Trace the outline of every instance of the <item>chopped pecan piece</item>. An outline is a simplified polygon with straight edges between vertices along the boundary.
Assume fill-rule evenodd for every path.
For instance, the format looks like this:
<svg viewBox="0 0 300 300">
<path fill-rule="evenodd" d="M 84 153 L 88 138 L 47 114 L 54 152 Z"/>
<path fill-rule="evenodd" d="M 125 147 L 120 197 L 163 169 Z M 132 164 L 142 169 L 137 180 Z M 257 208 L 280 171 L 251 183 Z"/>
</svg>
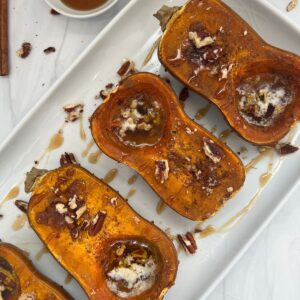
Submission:
<svg viewBox="0 0 300 300">
<path fill-rule="evenodd" d="M 219 163 L 221 160 L 223 154 L 219 148 L 219 147 L 216 146 L 213 141 L 207 138 L 203 138 L 203 148 L 205 155 L 209 158 L 215 163 Z"/>
<path fill-rule="evenodd" d="M 119 76 L 123 79 L 128 76 L 137 72 L 135 68 L 134 62 L 128 59 L 127 61 L 126 59 L 120 68 L 117 72 Z"/>
<path fill-rule="evenodd" d="M 169 167 L 168 160 L 162 159 L 164 160 L 159 160 L 155 161 L 155 167 L 156 165 L 155 172 L 155 177 L 159 182 L 163 184 L 168 178 L 169 172 Z"/>
<path fill-rule="evenodd" d="M 95 216 L 92 221 L 89 229 L 88 232 L 90 236 L 94 236 L 99 232 L 100 232 L 102 228 L 107 214 L 106 213 L 106 212 L 99 211 Z"/>
<path fill-rule="evenodd" d="M 32 45 L 28 42 L 24 42 L 21 46 L 21 48 L 16 52 L 19 57 L 24 58 L 28 57 L 32 49 Z"/>
<path fill-rule="evenodd" d="M 65 153 L 61 155 L 60 160 L 60 165 L 63 166 L 71 164 L 76 164 L 74 165 L 78 164 L 73 153 L 69 153 L 65 152 Z"/>
<path fill-rule="evenodd" d="M 83 104 L 68 104 L 70 105 L 65 105 L 63 108 L 66 113 L 68 114 L 65 119 L 67 123 L 68 122 L 70 121 L 73 122 L 80 118 L 80 117 L 84 110 L 83 108 L 84 108 Z"/>
<path fill-rule="evenodd" d="M 42 51 L 46 54 L 52 53 L 56 51 L 55 47 L 50 46 L 50 47 L 47 48 Z"/>
<path fill-rule="evenodd" d="M 25 213 L 27 213 L 28 207 L 28 202 L 21 200 L 15 200 L 15 204 L 18 209 Z"/>
<path fill-rule="evenodd" d="M 189 91 L 185 86 L 181 91 L 179 95 L 179 100 L 184 102 L 189 96 Z"/>
<path fill-rule="evenodd" d="M 99 99 L 102 98 L 103 100 L 107 98 L 113 90 L 114 88 L 114 84 L 112 83 L 110 83 L 105 86 L 105 89 L 101 90 L 98 95 L 95 96 L 95 99 Z"/>
<path fill-rule="evenodd" d="M 280 155 L 287 155 L 295 152 L 299 150 L 299 148 L 290 144 L 286 143 L 281 143 L 283 144 L 278 144 L 276 147 L 276 149 Z"/>
<path fill-rule="evenodd" d="M 177 236 L 178 240 L 183 247 L 187 253 L 193 254 L 195 253 L 197 249 L 197 245 L 195 240 L 193 234 L 189 232 L 188 232 L 184 235 L 182 235 L 178 234 Z"/>
</svg>

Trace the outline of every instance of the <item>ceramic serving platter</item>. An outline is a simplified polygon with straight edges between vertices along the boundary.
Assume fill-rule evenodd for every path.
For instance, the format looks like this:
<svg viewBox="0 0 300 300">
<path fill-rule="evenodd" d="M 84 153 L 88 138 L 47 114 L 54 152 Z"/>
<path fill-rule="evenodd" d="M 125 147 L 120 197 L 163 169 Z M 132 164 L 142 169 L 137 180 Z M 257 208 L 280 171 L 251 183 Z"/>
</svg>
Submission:
<svg viewBox="0 0 300 300">
<path fill-rule="evenodd" d="M 92 142 L 88 118 L 101 102 L 94 97 L 108 83 L 113 82 L 117 83 L 119 79 L 116 73 L 124 58 L 129 58 L 135 62 L 137 69 L 156 73 L 168 78 L 177 93 L 182 89 L 181 85 L 163 70 L 159 62 L 155 51 L 147 65 L 142 66 L 146 56 L 161 33 L 157 21 L 152 16 L 163 4 L 172 5 L 182 5 L 184 1 L 176 0 L 133 0 L 124 9 L 98 36 L 73 65 L 26 116 L 0 148 L 0 199 L 13 198 L 1 203 L 0 212 L 4 216 L 0 221 L 0 239 L 10 242 L 29 252 L 29 256 L 40 270 L 63 286 L 77 299 L 87 299 L 77 283 L 69 278 L 66 273 L 45 250 L 23 215 L 14 205 L 14 198 L 28 200 L 29 196 L 22 191 L 25 174 L 34 164 L 35 159 L 39 161 L 38 167 L 52 169 L 59 166 L 59 157 L 64 151 L 73 152 L 81 165 L 102 178 L 112 169 L 118 169 L 118 174 L 110 184 L 125 197 L 130 193 L 129 202 L 137 212 L 173 235 L 193 231 L 196 227 L 204 229 L 208 236 L 197 234 L 198 252 L 192 256 L 187 255 L 174 240 L 179 255 L 180 263 L 176 284 L 166 296 L 166 300 L 192 300 L 205 298 L 209 293 L 226 274 L 293 192 L 299 184 L 300 158 L 300 151 L 283 159 L 271 151 L 263 152 L 239 138 L 235 133 L 228 134 L 229 127 L 219 111 L 212 106 L 208 109 L 206 100 L 192 93 L 185 104 L 185 111 L 193 118 L 199 110 L 208 112 L 197 121 L 217 136 L 221 136 L 235 152 L 239 154 L 247 168 L 247 178 L 243 188 L 217 215 L 202 224 L 189 221 L 167 208 L 158 214 L 157 207 L 159 201 L 157 196 L 140 177 L 132 185 L 127 182 L 135 173 L 126 166 L 119 164 L 102 154 L 95 160 L 97 149 Z M 300 54 L 299 29 L 273 8 L 266 1 L 256 0 L 226 0 L 225 2 L 249 22 L 262 37 L 272 44 Z M 81 122 L 64 123 L 65 114 L 62 109 L 65 104 L 83 102 L 85 107 L 82 123 L 84 132 L 80 134 Z M 52 137 L 61 129 L 61 143 L 54 149 L 47 149 Z M 299 143 L 299 131 L 296 126 L 286 139 L 295 144 Z M 15 195 L 6 196 L 10 190 Z"/>
</svg>

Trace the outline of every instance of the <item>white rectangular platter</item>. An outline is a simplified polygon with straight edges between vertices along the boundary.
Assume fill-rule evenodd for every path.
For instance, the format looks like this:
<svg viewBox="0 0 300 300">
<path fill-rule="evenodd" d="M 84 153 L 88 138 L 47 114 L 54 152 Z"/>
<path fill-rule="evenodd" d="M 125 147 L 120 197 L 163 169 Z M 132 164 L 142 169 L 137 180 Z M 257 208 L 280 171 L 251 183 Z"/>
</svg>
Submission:
<svg viewBox="0 0 300 300">
<path fill-rule="evenodd" d="M 118 168 L 118 175 L 110 184 L 125 197 L 132 188 L 136 189 L 136 193 L 129 198 L 129 202 L 137 212 L 163 229 L 169 229 L 173 235 L 194 230 L 199 224 L 186 220 L 167 207 L 160 215 L 156 211 L 158 197 L 140 177 L 133 185 L 128 185 L 128 179 L 135 173 L 127 167 L 119 164 L 102 154 L 96 164 L 89 162 L 90 155 L 98 150 L 94 144 L 85 157 L 82 153 L 91 140 L 88 117 L 102 101 L 95 100 L 95 96 L 107 83 L 119 81 L 116 73 L 124 58 L 132 59 L 138 69 L 153 72 L 169 78 L 174 89 L 179 92 L 182 86 L 168 74 L 164 73 L 155 52 L 146 67 L 140 68 L 150 49 L 161 33 L 157 21 L 152 16 L 164 3 L 170 6 L 183 4 L 184 0 L 133 0 L 125 8 L 99 35 L 95 40 L 73 65 L 29 113 L 0 148 L 0 199 L 4 199 L 9 191 L 17 185 L 21 191 L 15 195 L 18 199 L 28 200 L 29 196 L 22 191 L 25 174 L 45 152 L 51 138 L 63 126 L 65 115 L 62 108 L 65 104 L 80 102 L 85 104 L 83 124 L 86 135 L 86 141 L 80 137 L 80 122 L 68 123 L 62 129 L 63 143 L 59 148 L 46 152 L 38 167 L 52 169 L 58 167 L 59 156 L 65 151 L 73 152 L 81 165 L 102 179 L 111 168 Z M 217 233 L 204 237 L 196 236 L 199 250 L 196 255 L 190 256 L 179 250 L 180 265 L 175 286 L 170 290 L 165 299 L 170 300 L 192 300 L 205 298 L 235 263 L 284 203 L 299 184 L 300 151 L 283 159 L 272 153 L 261 156 L 257 149 L 231 133 L 226 142 L 236 152 L 241 152 L 240 157 L 246 165 L 256 157 L 260 157 L 247 174 L 247 178 L 243 188 L 217 215 L 200 225 L 203 229 L 210 225 L 220 229 Z M 14 205 L 14 198 L 0 205 L 0 213 L 4 216 L 0 221 L 0 238 L 4 241 L 12 243 L 27 251 L 38 269 L 62 285 L 77 299 L 87 299 L 77 282 L 66 280 L 66 273 L 47 252 L 43 255 L 42 245 L 24 217 L 15 218 L 22 214 Z M 249 22 L 262 37 L 272 44 L 300 54 L 300 31 L 286 18 L 270 6 L 267 1 L 255 0 L 226 0 L 225 2 Z M 229 127 L 220 112 L 212 106 L 207 115 L 198 122 L 218 135 Z M 191 93 L 185 105 L 186 112 L 193 118 L 199 109 L 207 105 L 206 100 Z M 296 127 L 287 138 L 293 143 L 299 143 L 299 131 Z M 261 188 L 260 179 L 268 179 L 268 184 Z"/>
</svg>

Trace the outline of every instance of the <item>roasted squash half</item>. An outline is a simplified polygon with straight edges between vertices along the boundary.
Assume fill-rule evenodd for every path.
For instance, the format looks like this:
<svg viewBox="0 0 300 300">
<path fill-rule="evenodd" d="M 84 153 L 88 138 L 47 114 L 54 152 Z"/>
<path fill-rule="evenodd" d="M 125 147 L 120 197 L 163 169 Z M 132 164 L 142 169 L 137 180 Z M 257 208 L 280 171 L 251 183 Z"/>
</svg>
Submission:
<svg viewBox="0 0 300 300">
<path fill-rule="evenodd" d="M 84 169 L 75 165 L 68 165 L 51 171 L 36 180 L 29 204 L 28 213 L 30 224 L 55 258 L 80 284 L 90 299 L 112 300 L 116 299 L 147 300 L 161 299 L 175 280 L 178 262 L 176 250 L 167 235 L 153 224 L 147 221 L 137 214 L 118 193 Z"/>
<path fill-rule="evenodd" d="M 37 271 L 29 259 L 25 256 L 24 252 L 13 245 L 1 242 L 0 245 L 0 299 L 7 300 L 37 300 L 41 299 L 48 300 L 56 300 L 73 299 L 70 295 L 55 283 Z"/>
<path fill-rule="evenodd" d="M 209 132 L 189 118 L 183 111 L 175 93 L 167 83 L 157 76 L 149 73 L 139 73 L 129 77 L 122 81 L 116 91 L 110 95 L 94 113 L 91 119 L 91 130 L 95 141 L 102 151 L 112 158 L 131 167 L 140 174 L 165 203 L 180 214 L 190 219 L 201 221 L 213 215 L 232 194 L 239 190 L 244 181 L 244 168 L 240 160 L 227 146 L 217 139 Z"/>
<path fill-rule="evenodd" d="M 166 69 L 190 89 L 205 97 L 219 108 L 233 129 L 242 137 L 249 142 L 260 145 L 275 145 L 300 118 L 300 57 L 296 55 L 269 45 L 243 20 L 231 9 L 220 0 L 191 0 L 173 15 L 167 25 L 159 45 L 158 57 Z"/>
</svg>

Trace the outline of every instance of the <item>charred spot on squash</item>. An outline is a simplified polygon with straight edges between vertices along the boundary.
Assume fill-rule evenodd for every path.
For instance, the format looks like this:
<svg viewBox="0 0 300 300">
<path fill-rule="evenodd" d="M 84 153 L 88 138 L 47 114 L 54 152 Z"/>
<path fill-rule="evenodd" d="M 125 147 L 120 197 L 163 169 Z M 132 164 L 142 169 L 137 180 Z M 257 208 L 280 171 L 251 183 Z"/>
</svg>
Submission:
<svg viewBox="0 0 300 300">
<path fill-rule="evenodd" d="M 110 250 L 106 252 L 103 262 L 107 286 L 112 292 L 121 298 L 128 298 L 138 296 L 152 289 L 158 279 L 161 272 L 161 267 L 162 263 L 161 256 L 158 250 L 154 245 L 150 245 L 149 242 L 138 237 L 139 238 L 133 238 L 113 241 L 108 248 Z"/>
<path fill-rule="evenodd" d="M 152 145 L 158 142 L 162 135 L 164 130 L 165 120 L 165 113 L 160 103 L 154 98 L 142 93 L 140 93 L 117 101 L 117 108 L 113 115 L 111 126 L 112 131 L 119 140 L 127 146 L 140 147 Z"/>
<path fill-rule="evenodd" d="M 0 297 L 2 299 L 17 299 L 20 292 L 20 285 L 18 277 L 13 268 L 8 262 L 7 260 L 0 256 L 0 296 L 2 296 L 2 298 Z"/>
</svg>

